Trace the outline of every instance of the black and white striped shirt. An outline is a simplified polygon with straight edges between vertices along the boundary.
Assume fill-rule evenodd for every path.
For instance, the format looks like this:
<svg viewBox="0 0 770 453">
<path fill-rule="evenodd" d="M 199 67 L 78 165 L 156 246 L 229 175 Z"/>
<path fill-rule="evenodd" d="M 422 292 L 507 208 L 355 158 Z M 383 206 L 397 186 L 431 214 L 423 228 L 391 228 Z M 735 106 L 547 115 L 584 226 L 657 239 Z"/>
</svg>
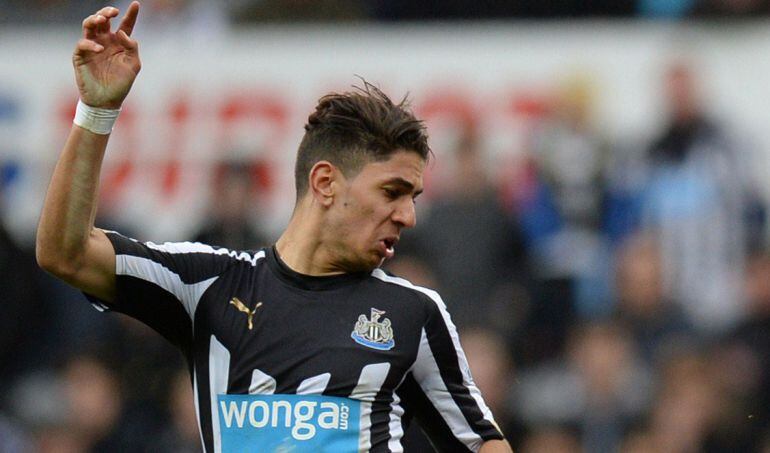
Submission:
<svg viewBox="0 0 770 453">
<path fill-rule="evenodd" d="M 196 243 L 142 243 L 113 232 L 106 232 L 116 251 L 117 299 L 111 304 L 89 297 L 98 309 L 119 311 L 147 323 L 183 351 L 192 372 L 197 415 L 205 451 L 328 451 L 337 453 L 350 451 L 399 452 L 406 423 L 414 417 L 440 451 L 477 451 L 485 440 L 503 438 L 471 377 L 455 328 L 438 294 L 376 269 L 370 273 L 318 277 L 298 274 L 284 265 L 272 247 L 254 252 L 237 252 Z"/>
</svg>

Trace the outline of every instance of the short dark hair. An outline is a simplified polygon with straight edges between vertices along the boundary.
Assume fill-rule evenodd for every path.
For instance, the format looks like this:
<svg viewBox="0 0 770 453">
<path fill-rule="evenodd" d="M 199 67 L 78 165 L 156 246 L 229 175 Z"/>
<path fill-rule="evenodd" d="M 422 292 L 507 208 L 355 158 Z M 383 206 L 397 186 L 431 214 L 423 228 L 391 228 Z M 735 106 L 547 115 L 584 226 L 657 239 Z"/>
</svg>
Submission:
<svg viewBox="0 0 770 453">
<path fill-rule="evenodd" d="M 399 104 L 394 104 L 389 97 L 376 87 L 365 81 L 363 87 L 357 87 L 351 92 L 329 94 L 320 98 L 315 110 L 309 117 L 304 136 L 299 146 L 295 167 L 295 183 L 298 199 L 308 191 L 308 175 L 314 164 L 322 160 L 327 160 L 340 169 L 346 177 L 357 174 L 366 163 L 388 160 L 392 154 L 402 150 L 416 153 L 427 162 L 431 153 L 427 140 L 426 128 L 423 121 L 417 119 L 411 111 L 406 96 Z"/>
</svg>

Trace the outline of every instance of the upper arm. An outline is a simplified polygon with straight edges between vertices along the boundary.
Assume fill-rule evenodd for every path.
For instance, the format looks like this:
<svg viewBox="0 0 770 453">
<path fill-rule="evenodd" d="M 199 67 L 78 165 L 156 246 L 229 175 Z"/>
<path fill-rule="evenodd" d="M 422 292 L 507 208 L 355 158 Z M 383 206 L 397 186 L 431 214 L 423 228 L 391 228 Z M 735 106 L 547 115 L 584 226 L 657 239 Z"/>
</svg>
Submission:
<svg viewBox="0 0 770 453">
<path fill-rule="evenodd" d="M 89 247 L 87 264 L 80 266 L 80 270 L 75 274 L 76 283 L 86 294 L 90 301 L 97 309 L 117 311 L 137 319 L 151 327 L 175 344 L 187 348 L 192 335 L 192 325 L 198 305 L 210 286 L 235 263 L 247 261 L 255 263 L 259 254 L 253 255 L 243 252 L 235 252 L 198 243 L 183 242 L 158 244 L 151 242 L 141 242 L 112 231 L 99 231 L 95 236 L 93 248 Z"/>
<path fill-rule="evenodd" d="M 115 299 L 116 279 L 116 256 L 114 248 L 104 231 L 93 227 L 89 235 L 83 254 L 77 263 L 73 263 L 72 271 L 64 273 L 59 276 L 73 286 L 104 301 L 111 302 Z"/>
</svg>

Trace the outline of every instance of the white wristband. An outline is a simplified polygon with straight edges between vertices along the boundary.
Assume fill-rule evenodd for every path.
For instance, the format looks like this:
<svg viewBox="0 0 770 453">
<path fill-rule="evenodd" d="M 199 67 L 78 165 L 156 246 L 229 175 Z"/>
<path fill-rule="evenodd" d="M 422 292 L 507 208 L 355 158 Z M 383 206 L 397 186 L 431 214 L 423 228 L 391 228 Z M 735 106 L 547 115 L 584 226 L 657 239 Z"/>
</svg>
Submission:
<svg viewBox="0 0 770 453">
<path fill-rule="evenodd" d="M 76 112 L 73 123 L 96 134 L 106 135 L 111 133 L 121 109 L 108 109 L 92 107 L 87 105 L 80 100 L 77 105 Z"/>
</svg>

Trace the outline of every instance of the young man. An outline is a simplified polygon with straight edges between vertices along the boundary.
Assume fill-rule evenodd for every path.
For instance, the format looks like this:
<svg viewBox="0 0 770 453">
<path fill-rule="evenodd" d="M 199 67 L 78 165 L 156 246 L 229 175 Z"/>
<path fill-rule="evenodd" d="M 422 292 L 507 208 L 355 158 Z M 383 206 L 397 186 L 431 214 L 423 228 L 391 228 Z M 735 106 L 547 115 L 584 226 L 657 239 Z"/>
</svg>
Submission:
<svg viewBox="0 0 770 453">
<path fill-rule="evenodd" d="M 236 252 L 195 243 L 143 243 L 93 227 L 100 166 L 116 113 L 140 69 L 137 43 L 130 36 L 140 5 L 133 2 L 115 33 L 109 23 L 119 12 L 109 6 L 86 19 L 73 59 L 81 99 L 73 126 L 53 175 L 38 229 L 37 255 L 40 266 L 84 291 L 97 308 L 121 312 L 147 323 L 182 350 L 190 366 L 203 445 L 206 451 L 330 451 L 402 451 L 401 440 L 407 420 L 415 416 L 440 451 L 510 451 L 471 377 L 455 331 L 439 295 L 379 270 L 381 263 L 392 255 L 402 230 L 415 224 L 414 198 L 422 191 L 422 172 L 429 153 L 424 127 L 412 114 L 369 85 L 359 92 L 325 96 L 310 117 L 298 154 L 296 169 L 297 202 L 291 221 L 275 246 L 255 252 Z"/>
</svg>

